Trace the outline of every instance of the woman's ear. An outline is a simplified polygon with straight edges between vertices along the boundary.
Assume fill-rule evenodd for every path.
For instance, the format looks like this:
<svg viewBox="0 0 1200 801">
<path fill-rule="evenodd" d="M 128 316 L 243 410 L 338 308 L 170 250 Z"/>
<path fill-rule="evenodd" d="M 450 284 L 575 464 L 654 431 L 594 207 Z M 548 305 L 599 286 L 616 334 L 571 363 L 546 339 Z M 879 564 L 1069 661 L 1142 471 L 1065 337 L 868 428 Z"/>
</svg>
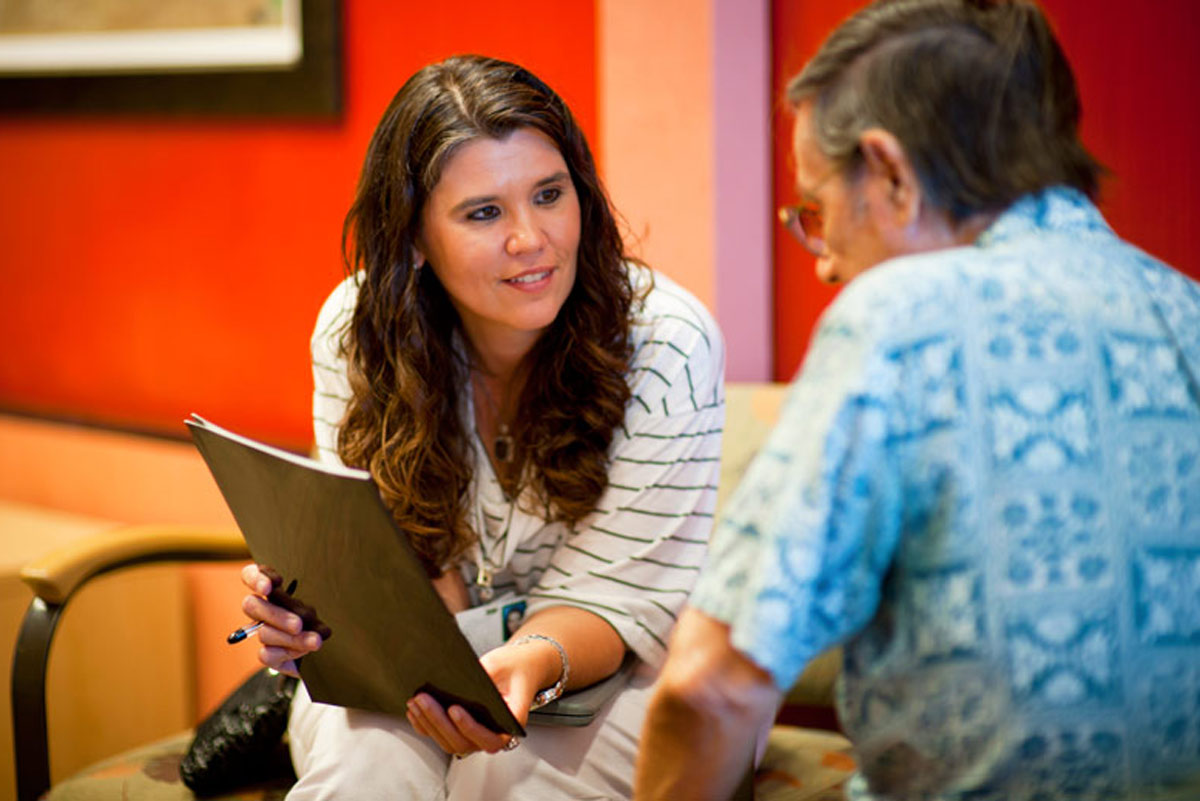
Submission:
<svg viewBox="0 0 1200 801">
<path fill-rule="evenodd" d="M 894 135 L 884 129 L 872 128 L 864 131 L 859 138 L 859 146 L 864 162 L 866 175 L 871 180 L 875 198 L 881 202 L 891 224 L 903 229 L 917 222 L 921 205 L 921 186 L 916 173 L 902 145 Z"/>
<path fill-rule="evenodd" d="M 427 260 L 419 244 L 415 244 L 412 246 L 411 257 L 411 262 L 414 269 L 418 270 L 425 266 Z"/>
</svg>

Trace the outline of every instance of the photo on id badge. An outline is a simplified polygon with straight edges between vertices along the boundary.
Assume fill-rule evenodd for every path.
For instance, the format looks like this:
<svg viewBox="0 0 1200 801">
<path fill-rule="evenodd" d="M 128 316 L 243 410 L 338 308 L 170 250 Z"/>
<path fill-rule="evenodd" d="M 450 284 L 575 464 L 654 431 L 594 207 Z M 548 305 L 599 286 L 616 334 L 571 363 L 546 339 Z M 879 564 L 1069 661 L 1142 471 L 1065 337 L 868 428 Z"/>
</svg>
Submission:
<svg viewBox="0 0 1200 801">
<path fill-rule="evenodd" d="M 520 626 L 525 614 L 526 602 L 522 600 L 504 605 L 501 610 L 503 623 L 503 635 L 505 640 L 509 639 Z"/>
</svg>

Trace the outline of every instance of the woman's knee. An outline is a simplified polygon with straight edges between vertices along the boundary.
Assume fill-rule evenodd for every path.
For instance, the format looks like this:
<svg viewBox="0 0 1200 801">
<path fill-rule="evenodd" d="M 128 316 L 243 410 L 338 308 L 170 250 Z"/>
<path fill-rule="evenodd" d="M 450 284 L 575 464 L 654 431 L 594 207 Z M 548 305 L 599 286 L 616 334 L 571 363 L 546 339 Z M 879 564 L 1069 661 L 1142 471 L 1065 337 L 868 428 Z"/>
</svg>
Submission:
<svg viewBox="0 0 1200 801">
<path fill-rule="evenodd" d="M 343 798 L 370 799 L 443 799 L 448 757 L 432 743 L 415 733 L 404 720 L 375 713 L 313 703 L 298 693 L 289 725 L 289 734 L 292 759 L 298 780 L 288 797 L 289 801 L 314 801 Z"/>
</svg>

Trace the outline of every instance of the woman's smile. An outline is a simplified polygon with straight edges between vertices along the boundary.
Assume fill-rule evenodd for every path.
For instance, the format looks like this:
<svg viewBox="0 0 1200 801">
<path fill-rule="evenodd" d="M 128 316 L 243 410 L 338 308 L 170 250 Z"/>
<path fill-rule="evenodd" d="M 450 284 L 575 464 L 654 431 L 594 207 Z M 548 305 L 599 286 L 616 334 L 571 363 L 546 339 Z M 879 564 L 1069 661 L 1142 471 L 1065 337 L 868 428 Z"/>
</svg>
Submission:
<svg viewBox="0 0 1200 801">
<path fill-rule="evenodd" d="M 555 270 L 554 266 L 525 271 L 511 278 L 503 279 L 502 282 L 522 292 L 539 292 L 544 290 L 549 286 Z"/>
</svg>

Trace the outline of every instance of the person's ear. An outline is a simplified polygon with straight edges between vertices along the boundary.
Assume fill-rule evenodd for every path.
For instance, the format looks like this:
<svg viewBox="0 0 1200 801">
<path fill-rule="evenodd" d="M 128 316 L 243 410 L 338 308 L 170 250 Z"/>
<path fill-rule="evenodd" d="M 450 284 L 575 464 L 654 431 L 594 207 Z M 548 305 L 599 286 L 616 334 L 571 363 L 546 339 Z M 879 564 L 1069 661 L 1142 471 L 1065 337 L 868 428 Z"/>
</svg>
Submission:
<svg viewBox="0 0 1200 801">
<path fill-rule="evenodd" d="M 411 254 L 411 263 L 414 270 L 419 270 L 424 267 L 427 261 L 422 248 L 418 242 L 412 246 Z"/>
<path fill-rule="evenodd" d="M 877 198 L 898 227 L 905 228 L 917 221 L 920 211 L 922 193 L 919 179 L 900 141 L 888 131 L 878 128 L 864 130 L 858 139 L 867 177 L 871 180 Z"/>
</svg>

